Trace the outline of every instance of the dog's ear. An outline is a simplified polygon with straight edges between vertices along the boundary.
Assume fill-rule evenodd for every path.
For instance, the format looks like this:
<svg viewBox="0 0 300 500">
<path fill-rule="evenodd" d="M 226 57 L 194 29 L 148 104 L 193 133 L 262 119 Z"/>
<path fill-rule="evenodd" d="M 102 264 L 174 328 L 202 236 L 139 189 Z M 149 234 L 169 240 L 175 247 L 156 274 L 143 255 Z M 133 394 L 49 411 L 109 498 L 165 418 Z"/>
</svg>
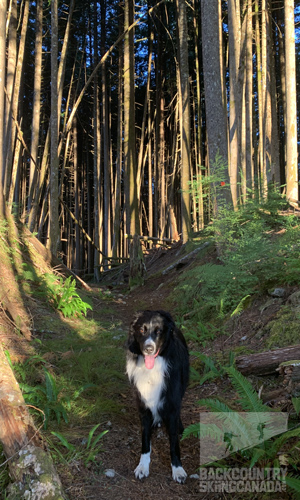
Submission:
<svg viewBox="0 0 300 500">
<path fill-rule="evenodd" d="M 164 319 L 165 326 L 169 329 L 168 330 L 174 331 L 175 327 L 176 329 L 175 323 L 170 313 L 169 313 L 165 311 L 158 311 L 162 316 Z"/>
<path fill-rule="evenodd" d="M 135 337 L 135 331 L 136 323 L 143 313 L 142 311 L 138 311 L 134 316 L 129 328 L 129 332 L 127 341 L 127 345 L 126 345 L 130 352 L 134 353 L 135 354 L 139 354 L 141 353 L 139 345 Z"/>
</svg>

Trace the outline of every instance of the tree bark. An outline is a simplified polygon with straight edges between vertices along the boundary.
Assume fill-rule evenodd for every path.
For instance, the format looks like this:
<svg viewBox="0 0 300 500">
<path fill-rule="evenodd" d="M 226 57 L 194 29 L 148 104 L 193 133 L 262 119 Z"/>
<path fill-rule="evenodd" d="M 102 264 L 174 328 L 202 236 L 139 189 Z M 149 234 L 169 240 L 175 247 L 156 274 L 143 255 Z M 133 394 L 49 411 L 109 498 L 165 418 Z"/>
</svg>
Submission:
<svg viewBox="0 0 300 500">
<path fill-rule="evenodd" d="M 284 4 L 285 16 L 285 48 L 286 70 L 286 101 L 287 123 L 287 151 L 286 172 L 287 198 L 293 203 L 298 202 L 298 191 L 297 136 L 297 112 L 296 108 L 297 104 L 296 95 L 296 72 L 295 49 L 295 33 L 294 10 L 294 0 L 285 0 Z"/>
<path fill-rule="evenodd" d="M 220 155 L 225 166 L 228 165 L 228 142 L 227 119 L 227 109 L 224 97 L 223 81 L 220 45 L 223 42 L 219 39 L 220 35 L 219 25 L 220 21 L 219 0 L 201 0 L 202 36 L 203 65 L 207 132 L 208 144 L 210 174 L 212 174 L 215 160 L 218 155 Z M 233 203 L 229 189 L 218 192 L 215 202 L 215 211 L 217 211 L 217 206 L 226 203 Z M 229 176 L 227 168 L 222 179 L 229 186 Z"/>
<path fill-rule="evenodd" d="M 176 4 L 178 21 L 179 51 L 179 68 L 181 93 L 179 93 L 180 99 L 179 101 L 181 121 L 180 133 L 181 141 L 181 220 L 182 238 L 183 244 L 187 242 L 190 236 L 191 228 L 191 213 L 190 190 L 191 157 L 190 112 L 190 100 L 189 77 L 188 54 L 188 34 L 186 8 L 185 0 L 176 0 Z"/>
<path fill-rule="evenodd" d="M 32 121 L 31 144 L 31 158 L 30 163 L 29 186 L 28 190 L 29 194 L 28 199 L 28 213 L 30 212 L 36 186 L 38 172 L 37 168 L 38 148 L 39 144 L 40 128 L 41 93 L 42 79 L 42 46 L 43 24 L 43 4 L 42 0 L 37 0 L 36 5 L 36 27 L 35 56 L 35 71 L 34 80 L 33 103 Z"/>
<path fill-rule="evenodd" d="M 134 30 L 128 31 L 134 20 L 134 0 L 125 0 L 124 15 L 124 26 L 126 33 L 124 41 L 124 170 L 126 214 L 127 232 L 133 234 L 139 234 L 139 219 L 137 193 L 136 166 L 135 122 L 135 99 L 134 66 Z"/>
<path fill-rule="evenodd" d="M 0 345 L 0 371 L 1 375 L 0 390 L 0 440 L 5 456 L 8 461 L 9 471 L 13 482 L 8 487 L 6 493 L 8 500 L 13 500 L 27 498 L 43 498 L 43 500 L 61 500 L 65 498 L 60 480 L 55 470 L 51 455 L 47 451 L 39 433 L 34 424 L 23 398 L 21 391 L 2 349 Z"/>
<path fill-rule="evenodd" d="M 6 60 L 6 12 L 7 4 L 6 0 L 0 0 L 0 116 L 3 117 L 5 108 L 5 82 Z M 3 119 L 0 119 L 0 217 L 2 218 L 5 214 L 5 202 L 3 192 L 3 183 L 5 167 L 5 162 L 4 149 L 5 145 L 4 136 L 4 124 Z"/>
<path fill-rule="evenodd" d="M 50 198 L 49 221 L 49 247 L 53 254 L 56 255 L 59 245 L 60 234 L 59 223 L 59 204 L 58 181 L 59 160 L 58 153 L 58 100 L 57 87 L 58 69 L 57 65 L 58 55 L 58 11 L 57 0 L 51 0 L 51 84 L 51 136 L 50 159 Z"/>
</svg>

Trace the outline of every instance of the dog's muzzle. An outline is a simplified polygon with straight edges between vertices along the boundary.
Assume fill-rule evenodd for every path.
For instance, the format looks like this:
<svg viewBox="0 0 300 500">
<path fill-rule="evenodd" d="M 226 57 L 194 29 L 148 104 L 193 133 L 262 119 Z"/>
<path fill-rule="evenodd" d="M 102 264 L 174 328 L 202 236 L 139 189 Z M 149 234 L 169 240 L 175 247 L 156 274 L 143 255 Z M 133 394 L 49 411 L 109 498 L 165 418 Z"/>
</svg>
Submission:
<svg viewBox="0 0 300 500">
<path fill-rule="evenodd" d="M 151 339 L 147 339 L 144 344 L 143 349 L 143 354 L 146 355 L 154 355 L 156 351 L 156 346 L 155 342 Z"/>
</svg>

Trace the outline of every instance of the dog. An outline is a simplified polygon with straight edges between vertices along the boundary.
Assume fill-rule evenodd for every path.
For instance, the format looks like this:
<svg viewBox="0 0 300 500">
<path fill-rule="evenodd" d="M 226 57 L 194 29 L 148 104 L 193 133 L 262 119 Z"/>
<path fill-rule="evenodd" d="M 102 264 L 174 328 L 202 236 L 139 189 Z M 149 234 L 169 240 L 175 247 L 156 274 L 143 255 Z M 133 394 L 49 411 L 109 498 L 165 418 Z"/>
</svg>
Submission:
<svg viewBox="0 0 300 500">
<path fill-rule="evenodd" d="M 126 370 L 129 380 L 136 389 L 139 412 L 142 430 L 142 450 L 139 464 L 134 471 L 136 478 L 141 479 L 148 477 L 149 473 L 151 446 L 151 434 L 153 427 L 164 423 L 169 435 L 172 474 L 173 479 L 179 483 L 184 483 L 187 475 L 181 464 L 180 456 L 179 435 L 184 431 L 180 416 L 182 399 L 189 381 L 189 355 L 187 345 L 182 333 L 176 326 L 170 314 L 162 310 L 154 311 L 146 310 L 137 312 L 130 326 L 127 344 L 127 353 Z"/>
</svg>

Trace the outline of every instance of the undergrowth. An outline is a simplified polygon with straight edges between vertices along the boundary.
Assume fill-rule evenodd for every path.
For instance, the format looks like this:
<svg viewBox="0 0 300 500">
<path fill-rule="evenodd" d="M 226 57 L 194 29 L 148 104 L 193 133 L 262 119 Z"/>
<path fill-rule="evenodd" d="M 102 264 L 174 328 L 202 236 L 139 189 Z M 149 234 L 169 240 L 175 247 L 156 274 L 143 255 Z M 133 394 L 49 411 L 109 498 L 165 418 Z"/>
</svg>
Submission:
<svg viewBox="0 0 300 500">
<path fill-rule="evenodd" d="M 214 240 L 216 247 L 216 257 L 201 265 L 197 265 L 189 271 L 183 274 L 179 284 L 175 290 L 177 307 L 180 315 L 188 315 L 197 333 L 197 324 L 218 326 L 222 325 L 225 319 L 238 314 L 247 306 L 252 299 L 266 292 L 271 287 L 298 284 L 300 268 L 300 233 L 299 218 L 292 214 L 287 214 L 282 210 L 287 207 L 286 201 L 275 189 L 263 203 L 251 199 L 236 211 L 228 208 L 220 208 L 218 215 L 203 233 Z"/>
<path fill-rule="evenodd" d="M 280 469 L 284 464 L 287 472 L 286 477 L 282 479 L 290 487 L 292 496 L 300 492 L 300 479 L 294 476 L 294 472 L 298 470 L 299 457 L 298 456 L 300 429 L 298 421 L 288 425 L 287 414 L 281 414 L 264 404 L 248 379 L 232 366 L 217 366 L 211 358 L 204 356 L 203 360 L 209 369 L 210 377 L 202 377 L 200 384 L 204 383 L 209 378 L 228 377 L 238 397 L 228 403 L 218 398 L 206 398 L 198 400 L 198 404 L 201 408 L 206 407 L 211 413 L 204 412 L 200 423 L 192 424 L 184 430 L 183 439 L 187 439 L 191 435 L 201 439 L 202 453 L 200 461 L 202 467 L 217 467 L 225 470 L 232 465 L 251 469 L 255 467 Z M 295 411 L 299 416 L 300 406 L 299 398 L 291 398 Z"/>
</svg>

